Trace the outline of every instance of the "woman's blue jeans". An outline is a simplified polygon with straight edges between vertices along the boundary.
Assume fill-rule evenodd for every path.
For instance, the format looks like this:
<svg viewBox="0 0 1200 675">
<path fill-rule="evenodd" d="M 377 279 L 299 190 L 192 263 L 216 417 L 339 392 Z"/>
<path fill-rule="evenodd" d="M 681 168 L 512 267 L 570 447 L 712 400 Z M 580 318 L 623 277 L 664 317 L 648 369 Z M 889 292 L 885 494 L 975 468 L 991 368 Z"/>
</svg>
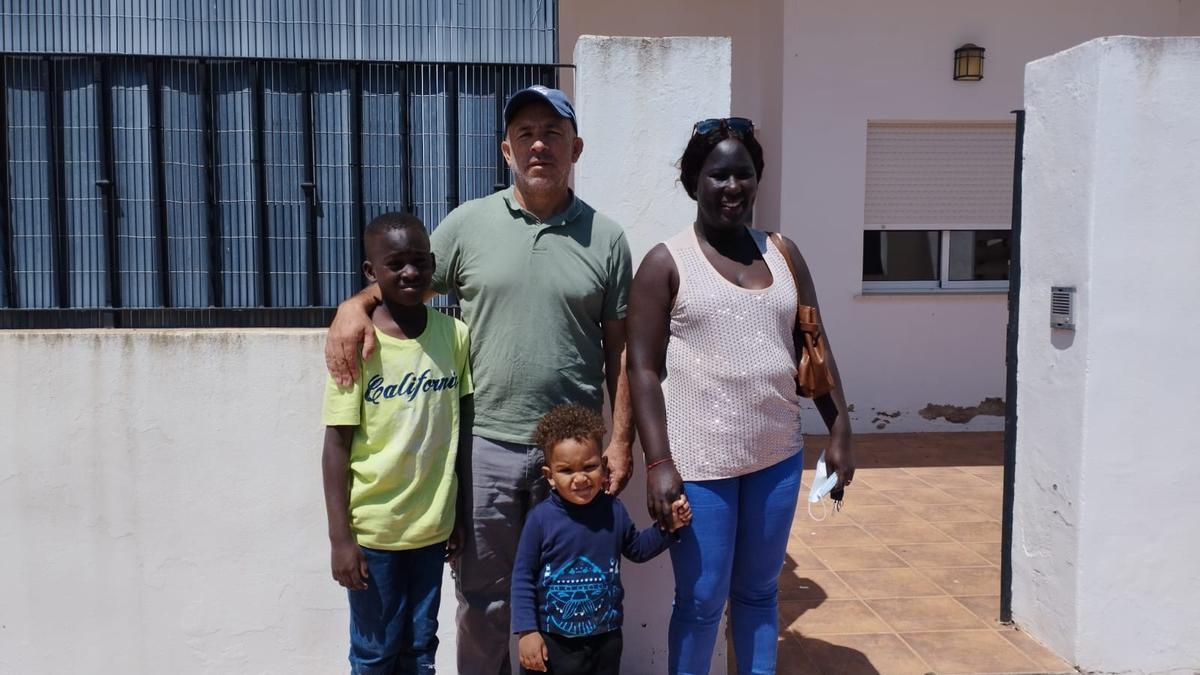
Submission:
<svg viewBox="0 0 1200 675">
<path fill-rule="evenodd" d="M 737 478 L 683 483 L 693 514 L 692 525 L 680 531 L 681 540 L 670 548 L 676 586 L 675 598 L 668 636 L 670 674 L 675 675 L 702 675 L 708 673 L 721 615 L 727 599 L 730 605 L 730 624 L 739 675 L 775 673 L 778 616 L 777 605 L 778 583 L 799 492 L 802 456 L 801 452 L 770 467 Z"/>
<path fill-rule="evenodd" d="M 434 672 L 434 659 L 438 644 L 437 622 L 444 564 L 445 542 L 417 549 L 397 551 L 378 550 L 360 547 L 366 558 L 369 574 L 368 589 L 348 591 L 351 617 L 349 658 L 353 675 L 402 675 Z"/>
</svg>

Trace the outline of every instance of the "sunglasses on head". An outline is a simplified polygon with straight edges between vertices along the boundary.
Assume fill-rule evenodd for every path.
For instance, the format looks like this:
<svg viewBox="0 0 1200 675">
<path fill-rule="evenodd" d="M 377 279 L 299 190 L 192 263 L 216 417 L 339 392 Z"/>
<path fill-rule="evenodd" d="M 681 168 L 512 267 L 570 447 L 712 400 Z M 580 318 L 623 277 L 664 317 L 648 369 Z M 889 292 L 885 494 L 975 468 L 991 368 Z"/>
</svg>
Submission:
<svg viewBox="0 0 1200 675">
<path fill-rule="evenodd" d="M 731 117 L 727 118 L 712 118 L 699 121 L 694 126 L 693 131 L 693 135 L 705 135 L 717 130 L 725 130 L 737 133 L 741 135 L 752 135 L 754 132 L 754 124 L 752 120 L 742 117 Z"/>
</svg>

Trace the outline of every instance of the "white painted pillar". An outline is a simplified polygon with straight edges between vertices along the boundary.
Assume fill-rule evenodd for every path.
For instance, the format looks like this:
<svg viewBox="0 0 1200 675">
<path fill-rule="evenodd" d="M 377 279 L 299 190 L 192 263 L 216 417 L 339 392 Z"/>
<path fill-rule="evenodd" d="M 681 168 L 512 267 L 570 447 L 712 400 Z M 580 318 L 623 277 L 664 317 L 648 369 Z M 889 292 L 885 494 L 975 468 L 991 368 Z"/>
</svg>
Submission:
<svg viewBox="0 0 1200 675">
<path fill-rule="evenodd" d="M 693 124 L 700 119 L 730 115 L 731 40 L 724 37 L 683 37 L 661 38 L 606 37 L 581 35 L 573 53 L 576 67 L 575 103 L 585 148 L 575 170 L 576 192 L 593 207 L 618 221 L 626 231 L 636 265 L 651 247 L 693 222 L 696 206 L 679 184 L 677 162 L 689 139 Z"/>
<path fill-rule="evenodd" d="M 1024 628 L 1087 672 L 1189 672 L 1200 667 L 1200 459 L 1193 423 L 1200 400 L 1200 359 L 1195 356 L 1196 335 L 1200 334 L 1200 42 L 1200 38 L 1117 38 L 1102 38 L 1027 65 L 1025 91 L 1026 120 L 1020 314 L 1018 416 L 1013 557 L 1013 617 Z M 1050 328 L 1050 286 L 1076 286 L 1075 331 Z"/>
<path fill-rule="evenodd" d="M 575 104 L 585 149 L 575 171 L 575 188 L 580 197 L 624 226 L 636 265 L 653 246 L 692 223 L 696 206 L 679 184 L 677 164 L 697 119 L 729 116 L 730 104 L 731 41 L 727 38 L 707 37 L 665 38 L 641 38 L 582 36 L 575 46 Z M 673 593 L 673 578 L 667 553 L 644 565 L 624 564 L 622 572 L 626 591 L 623 672 L 635 675 L 666 672 L 667 630 Z M 621 498 L 640 527 L 650 523 L 646 510 L 644 465 L 640 448 L 635 449 L 635 474 Z M 725 674 L 725 644 L 719 638 L 712 671 L 716 675 Z"/>
</svg>

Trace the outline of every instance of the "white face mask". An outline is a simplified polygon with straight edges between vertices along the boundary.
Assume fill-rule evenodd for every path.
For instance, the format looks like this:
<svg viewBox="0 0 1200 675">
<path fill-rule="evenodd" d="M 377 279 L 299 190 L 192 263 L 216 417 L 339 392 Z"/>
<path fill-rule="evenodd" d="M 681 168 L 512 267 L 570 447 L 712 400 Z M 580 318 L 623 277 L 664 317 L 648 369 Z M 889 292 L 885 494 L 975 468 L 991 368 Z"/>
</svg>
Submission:
<svg viewBox="0 0 1200 675">
<path fill-rule="evenodd" d="M 811 503 L 817 503 L 836 486 L 838 479 L 837 473 L 829 474 L 827 468 L 824 451 L 823 450 L 816 464 L 815 474 L 810 489 L 808 501 Z"/>
<path fill-rule="evenodd" d="M 823 517 L 817 518 L 813 512 L 812 505 L 821 502 L 822 498 L 831 492 L 837 484 L 839 479 L 837 473 L 828 474 L 823 450 L 817 462 L 808 497 L 808 509 L 810 517 L 819 521 L 824 520 L 828 514 L 827 507 L 823 506 Z"/>
</svg>

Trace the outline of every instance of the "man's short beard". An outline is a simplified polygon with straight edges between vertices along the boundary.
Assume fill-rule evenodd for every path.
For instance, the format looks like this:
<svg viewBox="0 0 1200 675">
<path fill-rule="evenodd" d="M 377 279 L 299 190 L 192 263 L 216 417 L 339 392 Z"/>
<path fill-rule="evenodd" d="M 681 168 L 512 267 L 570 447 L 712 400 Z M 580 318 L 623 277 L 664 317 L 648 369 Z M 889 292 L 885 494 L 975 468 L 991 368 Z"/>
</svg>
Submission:
<svg viewBox="0 0 1200 675">
<path fill-rule="evenodd" d="M 548 178 L 535 178 L 533 179 L 514 176 L 515 181 L 520 189 L 522 193 L 530 195 L 554 195 L 567 192 L 568 184 L 565 180 L 561 183 L 556 181 L 552 183 Z"/>
</svg>

